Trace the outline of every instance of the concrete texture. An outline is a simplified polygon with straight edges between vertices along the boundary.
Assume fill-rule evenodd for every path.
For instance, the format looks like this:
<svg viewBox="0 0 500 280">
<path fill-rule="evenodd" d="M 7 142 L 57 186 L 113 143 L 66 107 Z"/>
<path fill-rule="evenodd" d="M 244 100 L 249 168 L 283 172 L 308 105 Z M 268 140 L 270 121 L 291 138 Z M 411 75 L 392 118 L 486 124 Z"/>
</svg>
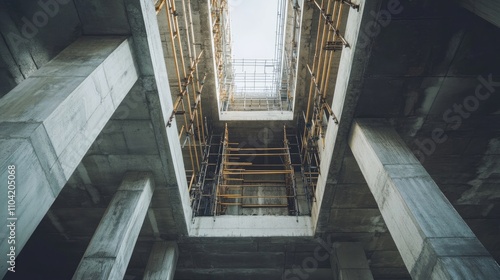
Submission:
<svg viewBox="0 0 500 280">
<path fill-rule="evenodd" d="M 330 260 L 332 264 L 333 278 L 335 280 L 373 280 L 373 277 L 361 243 L 351 242 L 340 242 L 333 244 L 332 253 L 330 256 Z"/>
<path fill-rule="evenodd" d="M 19 224 L 18 222 L 17 249 L 20 251 L 63 187 L 88 149 L 116 108 L 113 101 L 119 102 L 138 77 L 128 40 L 122 37 L 83 37 L 67 48 L 53 60 L 35 72 L 0 100 L 0 118 L 2 150 L 1 166 L 16 165 L 23 176 L 18 176 L 17 201 Z M 2 178 L 7 178 L 7 169 L 2 171 Z M 2 247 L 7 246 L 7 242 L 2 242 Z M 2 233 L 2 240 L 8 236 Z M 7 205 L 7 197 L 2 195 Z M 6 218 L 7 211 L 1 215 Z M 120 88 L 121 92 L 113 91 Z M 115 68 L 118 63 L 121 67 Z"/>
<path fill-rule="evenodd" d="M 492 279 L 500 277 L 500 267 L 477 239 L 470 229 L 442 193 L 439 188 L 411 152 L 395 131 L 385 121 L 356 119 L 349 136 L 349 144 L 383 216 L 405 263 L 412 276 L 417 279 L 452 279 L 461 278 Z M 476 267 L 476 263 L 482 263 L 481 270 Z"/>
<path fill-rule="evenodd" d="M 0 67 L 2 74 L 0 78 L 0 97 L 4 95 L 42 66 L 53 58 L 82 34 L 81 25 L 73 2 L 69 1 L 60 4 L 56 2 L 48 5 L 42 5 L 37 1 L 22 2 L 6 0 L 0 2 L 0 31 L 2 39 L 0 43 L 1 54 Z"/>
<path fill-rule="evenodd" d="M 72 279 L 122 279 L 125 273 L 127 267 L 143 222 L 150 204 L 154 189 L 154 182 L 150 173 L 130 172 L 125 175 L 121 185 L 115 194 L 102 219 Z"/>
<path fill-rule="evenodd" d="M 461 6 L 467 9 L 473 13 L 490 22 L 500 28 L 500 21 L 499 17 L 500 11 L 500 5 L 498 2 L 489 0 L 461 0 Z"/>
<path fill-rule="evenodd" d="M 178 171 L 182 155 L 171 155 L 170 151 L 176 140 L 166 132 L 164 114 L 169 115 L 170 100 L 179 90 L 164 77 L 173 74 L 171 55 L 156 42 L 167 43 L 159 18 L 160 31 L 155 31 L 152 7 L 146 6 L 150 14 L 145 19 L 140 12 L 144 4 L 138 1 L 69 1 L 29 43 L 28 47 L 10 48 L 4 34 L 14 28 L 22 35 L 23 17 L 30 19 L 40 9 L 36 1 L 20 2 L 4 0 L 0 18 L 0 96 L 5 94 L 53 58 L 81 35 L 132 35 L 132 48 L 141 76 L 120 104 L 52 205 L 49 215 L 42 219 L 17 260 L 18 272 L 6 275 L 5 279 L 67 279 L 72 276 L 91 238 L 127 170 L 151 171 L 157 184 L 149 214 L 142 227 L 124 279 L 142 278 L 153 245 L 158 239 L 178 241 L 180 254 L 175 279 L 274 279 L 300 277 L 318 245 L 320 238 L 329 244 L 335 242 L 361 242 L 375 279 L 411 279 L 409 273 L 355 159 L 346 144 L 352 116 L 387 118 L 480 241 L 496 260 L 500 260 L 498 185 L 498 114 L 500 110 L 496 81 L 500 81 L 499 32 L 497 27 L 461 7 L 454 1 L 400 1 L 401 12 L 392 15 L 389 24 L 380 27 L 380 33 L 371 23 L 377 13 L 388 9 L 389 0 L 366 3 L 360 7 L 365 19 L 361 19 L 350 9 L 344 9 L 350 14 L 348 20 L 361 23 L 347 26 L 348 42 L 357 44 L 353 49 L 343 49 L 337 84 L 330 83 L 332 103 L 341 117 L 339 126 L 331 125 L 324 155 L 333 154 L 329 170 L 321 169 L 325 179 L 324 195 L 320 190 L 316 198 L 318 223 L 312 221 L 314 237 L 189 237 L 189 229 L 194 227 L 187 215 L 189 199 L 186 195 L 183 173 Z M 219 130 L 225 123 L 218 120 L 215 92 L 208 19 L 208 1 L 189 1 L 192 5 L 197 50 L 205 49 L 201 71 L 208 73 L 203 96 L 203 110 L 214 130 Z M 309 76 L 306 65 L 312 62 L 318 10 L 305 2 L 300 47 L 299 70 L 296 114 L 300 114 L 309 88 Z M 284 122 L 255 122 L 233 121 L 231 137 L 249 147 L 277 143 Z M 461 105 L 480 86 L 480 94 L 491 95 L 478 108 L 458 121 L 456 112 L 452 123 L 443 119 L 443 114 L 456 103 Z M 37 173 L 36 179 L 26 182 L 42 203 L 48 203 L 40 193 L 44 170 L 40 167 L 24 164 L 18 167 L 22 174 Z M 309 279 L 331 279 L 330 262 L 319 262 L 316 270 L 308 274 Z M 444 143 L 429 142 L 435 129 L 444 129 L 448 138 Z M 37 158 L 29 143 L 21 145 L 8 142 L 21 150 L 36 163 Z M 166 59 L 166 75 L 160 66 L 151 66 Z M 10 157 L 10 146 L 2 144 L 2 151 Z M 5 125 L 0 131 L 14 135 Z M 291 121 L 286 125 L 293 129 L 297 122 Z M 441 265 L 454 263 L 447 258 Z M 368 41 L 357 43 L 355 37 Z M 50 144 L 41 144 L 46 150 Z M 480 269 L 484 262 L 477 262 Z"/>
<path fill-rule="evenodd" d="M 195 218 L 190 234 L 191 236 L 206 237 L 253 237 L 292 236 L 312 236 L 313 233 L 310 221 L 310 217 L 276 216 L 234 216 L 228 215 L 226 216 L 220 216 L 215 218 L 211 217 L 199 217 Z"/>
<path fill-rule="evenodd" d="M 155 140 L 157 144 L 158 152 L 162 163 L 162 167 L 165 171 L 164 175 L 169 183 L 167 186 L 173 204 L 183 210 L 173 212 L 176 217 L 176 220 L 183 233 L 187 233 L 187 226 L 191 218 L 192 212 L 189 206 L 189 194 L 187 190 L 187 184 L 181 149 L 177 133 L 177 127 L 175 123 L 170 127 L 165 126 L 172 112 L 173 106 L 169 83 L 167 76 L 167 72 L 162 53 L 162 46 L 154 3 L 146 0 L 130 0 L 125 2 L 128 17 L 135 20 L 130 21 L 136 49 L 140 56 L 145 59 L 140 60 L 139 66 L 143 76 L 150 115 L 155 133 Z"/>
<path fill-rule="evenodd" d="M 173 280 L 178 257 L 178 245 L 174 242 L 156 242 L 153 246 L 145 271 L 143 279 L 148 280 Z"/>
<path fill-rule="evenodd" d="M 329 118 L 325 139 L 326 145 L 321 153 L 322 159 L 320 169 L 329 171 L 319 175 L 316 194 L 317 200 L 312 206 L 312 216 L 316 231 L 323 232 L 325 227 L 328 225 L 329 211 L 335 193 L 336 179 L 340 171 L 344 154 L 347 146 L 346 139 L 361 90 L 359 86 L 363 81 L 364 77 L 363 74 L 367 65 L 367 61 L 365 58 L 370 56 L 371 49 L 369 41 L 364 44 L 359 43 L 364 41 L 362 28 L 371 20 L 368 15 L 373 10 L 380 6 L 380 1 L 372 1 L 368 2 L 360 2 L 360 7 L 359 11 L 350 8 L 347 24 L 350 28 L 346 30 L 345 39 L 353 43 L 351 47 L 344 49 L 341 56 L 338 76 L 331 108 L 339 121 L 339 125 L 335 124 L 333 118 Z"/>
</svg>

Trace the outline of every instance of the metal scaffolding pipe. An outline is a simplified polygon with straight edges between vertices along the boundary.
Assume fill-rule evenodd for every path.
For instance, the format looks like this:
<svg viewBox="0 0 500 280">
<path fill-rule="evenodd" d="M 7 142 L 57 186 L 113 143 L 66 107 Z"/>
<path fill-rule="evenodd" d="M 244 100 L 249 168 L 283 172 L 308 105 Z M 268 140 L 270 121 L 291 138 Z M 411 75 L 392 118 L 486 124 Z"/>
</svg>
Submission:
<svg viewBox="0 0 500 280">
<path fill-rule="evenodd" d="M 192 21 L 191 6 L 191 2 L 182 0 L 183 21 L 185 33 L 181 34 L 181 30 L 175 0 L 163 0 L 158 3 L 156 9 L 157 15 L 164 7 L 168 25 L 169 43 L 172 50 L 172 54 L 175 72 L 179 93 L 176 98 L 170 118 L 167 123 L 168 128 L 174 120 L 175 115 L 182 115 L 183 124 L 179 124 L 179 138 L 183 144 L 182 145 L 183 151 L 189 155 L 190 167 L 185 169 L 191 169 L 193 173 L 188 175 L 188 171 L 186 171 L 189 184 L 187 188 L 191 191 L 200 170 L 201 163 L 200 160 L 203 156 L 203 151 L 205 132 L 203 121 L 203 117 L 201 109 L 201 89 L 198 71 L 198 65 L 203 54 L 203 49 L 198 56 L 194 39 L 194 30 Z M 191 100 L 190 89 L 192 93 L 193 104 Z M 183 52 L 186 46 L 187 53 Z M 189 62 L 189 65 L 186 64 L 186 58 Z"/>
</svg>

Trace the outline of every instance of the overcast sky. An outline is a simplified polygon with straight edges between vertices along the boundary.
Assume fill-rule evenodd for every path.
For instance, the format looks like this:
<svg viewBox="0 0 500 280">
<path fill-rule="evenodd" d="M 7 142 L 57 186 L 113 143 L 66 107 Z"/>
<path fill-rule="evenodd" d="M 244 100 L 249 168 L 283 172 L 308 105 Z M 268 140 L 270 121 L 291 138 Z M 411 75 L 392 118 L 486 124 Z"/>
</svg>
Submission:
<svg viewBox="0 0 500 280">
<path fill-rule="evenodd" d="M 275 30 L 277 15 L 277 0 L 229 0 L 231 19 L 231 32 L 233 44 L 232 53 L 234 59 L 249 58 L 262 58 L 273 59 L 275 50 Z"/>
</svg>

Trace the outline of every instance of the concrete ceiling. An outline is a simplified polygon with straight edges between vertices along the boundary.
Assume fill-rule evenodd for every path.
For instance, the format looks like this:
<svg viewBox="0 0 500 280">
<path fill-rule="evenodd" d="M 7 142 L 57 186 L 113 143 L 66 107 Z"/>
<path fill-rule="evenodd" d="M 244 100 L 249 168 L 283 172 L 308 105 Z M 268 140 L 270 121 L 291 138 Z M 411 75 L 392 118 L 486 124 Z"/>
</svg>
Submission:
<svg viewBox="0 0 500 280">
<path fill-rule="evenodd" d="M 487 80 L 500 81 L 500 29 L 459 7 L 452 1 L 401 1 L 403 11 L 397 15 L 375 36 L 371 36 L 372 44 L 355 116 L 364 117 L 388 118 L 418 157 L 424 155 L 423 165 L 484 245 L 498 262 L 500 258 L 500 192 L 497 188 L 500 184 L 500 96 L 494 93 L 466 118 L 462 116 L 460 125 L 446 122 L 442 114 L 475 93 L 479 74 Z M 66 279 L 72 275 L 125 171 L 131 169 L 152 170 L 158 185 L 152 203 L 152 211 L 145 221 L 127 272 L 127 279 L 141 279 L 153 242 L 157 238 L 178 239 L 180 250 L 176 279 L 278 279 L 283 272 L 301 264 L 319 244 L 315 238 L 189 238 L 179 225 L 179 203 L 172 199 L 168 188 L 169 176 L 165 175 L 158 145 L 155 139 L 154 113 L 150 109 L 154 101 L 148 93 L 147 81 L 139 81 L 98 138 L 17 259 L 20 273 L 9 274 L 5 279 Z M 329 217 L 329 225 L 317 237 L 325 240 L 362 241 L 375 279 L 409 279 L 408 273 L 373 198 L 353 157 L 348 150 L 342 161 L 341 170 Z M 36 68 L 44 64 L 82 34 L 94 34 L 101 26 L 99 21 L 92 21 L 81 14 L 97 8 L 110 19 L 102 34 L 129 34 L 128 22 L 119 12 L 124 10 L 122 0 L 105 5 L 96 1 L 77 1 L 68 4 L 26 47 L 8 52 L 11 58 L 27 62 L 15 68 L 3 49 L 0 70 L 0 97 L 6 93 Z M 302 35 L 297 100 L 303 106 L 310 83 L 305 65 L 312 62 L 315 33 L 314 9 L 306 5 Z M 31 17 L 36 4 L 4 0 L 0 9 L 0 29 L 3 35 L 7 27 L 19 27 L 23 16 Z M 208 46 L 210 41 L 206 31 L 208 12 L 205 1 L 192 1 L 196 31 L 202 46 Z M 202 66 L 208 75 L 203 101 L 206 114 L 214 120 L 215 127 L 220 127 L 217 117 L 211 62 Z M 264 126 L 279 131 L 283 123 L 239 123 L 233 123 L 235 137 L 246 141 L 249 132 L 258 133 Z M 429 143 L 435 128 L 442 128 L 449 138 L 442 143 L 435 143 L 435 150 L 427 155 L 416 141 Z M 320 263 L 315 279 L 329 279 L 329 263 Z M 388 1 L 381 1 L 381 10 L 386 7 Z M 212 59 L 209 52 L 205 52 L 205 60 Z"/>
</svg>

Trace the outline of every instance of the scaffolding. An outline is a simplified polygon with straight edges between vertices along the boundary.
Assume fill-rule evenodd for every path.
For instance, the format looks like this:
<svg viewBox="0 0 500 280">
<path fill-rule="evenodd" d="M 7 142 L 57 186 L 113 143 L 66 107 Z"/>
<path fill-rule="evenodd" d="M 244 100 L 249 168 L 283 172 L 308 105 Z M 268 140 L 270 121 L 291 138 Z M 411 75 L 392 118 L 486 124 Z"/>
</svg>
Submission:
<svg viewBox="0 0 500 280">
<path fill-rule="evenodd" d="M 298 0 L 292 0 L 293 4 L 292 8 L 293 10 L 292 21 L 290 26 L 291 30 L 291 35 L 290 42 L 285 45 L 284 51 L 283 68 L 284 70 L 282 74 L 283 76 L 283 80 L 286 80 L 287 86 L 283 89 L 287 91 L 286 92 L 282 90 L 282 100 L 283 98 L 283 94 L 286 94 L 286 98 L 288 102 L 288 106 L 292 107 L 292 112 L 293 110 L 295 93 L 296 91 L 297 76 L 298 62 L 299 48 L 301 29 L 301 22 L 302 10 Z"/>
<path fill-rule="evenodd" d="M 206 75 L 200 75 L 198 70 L 203 52 L 196 43 L 192 21 L 190 0 L 163 0 L 157 2 L 157 14 L 165 8 L 174 70 L 178 88 L 171 115 L 166 125 L 170 126 L 176 121 L 180 143 L 185 157 L 187 182 L 193 209 L 193 216 L 214 216 L 241 213 L 241 209 L 281 208 L 285 215 L 299 215 L 298 188 L 301 184 L 310 206 L 313 200 L 317 181 L 320 174 L 320 158 L 319 145 L 324 139 L 327 125 L 330 120 L 338 122 L 326 100 L 334 54 L 350 46 L 341 34 L 343 6 L 348 6 L 356 10 L 357 6 L 346 0 L 321 0 L 321 4 L 314 0 L 308 1 L 320 11 L 315 53 L 312 67 L 307 65 L 311 79 L 307 106 L 294 137 L 287 134 L 287 127 L 283 128 L 283 145 L 279 147 L 242 148 L 239 144 L 230 142 L 227 124 L 222 134 L 211 134 L 207 120 L 203 118 L 201 96 Z M 288 23 L 293 30 L 291 39 L 283 38 L 280 58 L 271 61 L 261 60 L 246 60 L 240 61 L 231 59 L 231 51 L 227 0 L 210 0 L 211 5 L 217 77 L 224 93 L 220 96 L 230 102 L 233 110 L 289 110 L 296 81 L 296 71 L 289 70 L 297 67 L 298 41 L 300 34 L 300 21 L 301 9 L 296 0 L 293 5 L 294 21 Z M 176 3 L 181 3 L 182 14 L 177 11 Z M 284 37 L 284 28 L 279 28 L 283 33 L 277 32 L 277 37 Z M 299 172 L 302 179 L 297 185 L 296 176 Z M 238 75 L 237 68 L 241 68 L 245 75 Z M 241 83 L 244 87 L 240 93 L 237 89 Z M 292 144 L 290 138 L 297 142 Z"/>
<path fill-rule="evenodd" d="M 215 186 L 217 179 L 218 170 L 220 166 L 221 156 L 221 135 L 214 134 L 209 137 L 209 140 L 207 144 L 205 152 L 205 156 L 202 165 L 201 171 L 195 186 L 191 191 L 192 204 L 193 216 L 192 214 L 193 219 L 197 216 L 212 216 L 215 202 Z"/>
<path fill-rule="evenodd" d="M 214 41 L 216 76 L 218 83 L 218 92 L 220 100 L 227 100 L 233 90 L 233 73 L 232 58 L 231 43 L 230 20 L 230 13 L 227 0 L 210 0 L 210 14 L 212 22 L 212 32 Z"/>
<path fill-rule="evenodd" d="M 177 1 L 181 3 L 183 17 L 179 21 L 179 14 L 176 5 L 176 0 L 161 0 L 155 2 L 157 16 L 164 8 L 168 24 L 168 30 L 170 46 L 171 47 L 178 90 L 173 106 L 172 112 L 166 126 L 171 127 L 177 116 L 178 135 L 184 155 L 185 154 L 189 155 L 189 164 L 186 168 L 186 175 L 188 183 L 188 189 L 190 192 L 201 170 L 201 161 L 204 156 L 204 151 L 206 144 L 206 138 L 208 134 L 206 127 L 201 104 L 201 96 L 206 74 L 200 79 L 201 75 L 199 74 L 198 67 L 203 54 L 203 49 L 198 53 L 192 20 L 191 1 L 187 0 Z"/>
<path fill-rule="evenodd" d="M 291 15 L 293 19 L 292 30 L 287 33 L 287 16 L 290 14 L 288 0 L 277 0 L 278 9 L 276 25 L 275 43 L 276 47 L 273 59 L 232 59 L 231 49 L 230 18 L 227 0 L 211 0 L 211 14 L 213 25 L 213 32 L 217 78 L 218 82 L 219 106 L 221 111 L 293 111 L 293 101 L 295 94 L 295 87 L 297 66 L 298 46 L 296 39 L 300 36 L 300 22 L 301 10 L 296 0 Z M 286 34 L 291 33 L 293 38 L 289 43 Z"/>
<path fill-rule="evenodd" d="M 292 110 L 291 105 L 287 96 L 286 80 L 282 80 L 280 70 L 279 64 L 276 60 L 258 59 L 235 59 L 233 62 L 233 90 L 230 94 L 229 99 L 223 102 L 223 111 L 275 111 Z"/>
<path fill-rule="evenodd" d="M 319 19 L 314 59 L 312 67 L 307 66 L 311 79 L 307 104 L 306 111 L 303 116 L 303 122 L 298 124 L 302 131 L 301 146 L 301 153 L 303 181 L 310 200 L 313 201 L 318 178 L 321 172 L 320 165 L 319 140 L 324 145 L 326 129 L 330 118 L 334 123 L 338 124 L 338 121 L 330 106 L 327 101 L 327 96 L 329 84 L 331 78 L 332 62 L 335 54 L 340 51 L 345 47 L 349 47 L 349 44 L 340 32 L 343 28 L 342 23 L 343 9 L 346 6 L 359 10 L 359 6 L 347 0 L 321 0 L 321 4 L 314 0 L 310 0 L 313 6 L 319 9 Z"/>
<path fill-rule="evenodd" d="M 238 143 L 230 142 L 229 137 L 229 131 L 226 124 L 220 149 L 221 155 L 219 166 L 216 177 L 214 199 L 213 216 L 227 214 L 229 207 L 250 208 L 286 208 L 288 215 L 299 215 L 299 209 L 297 195 L 295 173 L 286 134 L 286 126 L 284 130 L 283 147 L 240 148 Z"/>
</svg>

